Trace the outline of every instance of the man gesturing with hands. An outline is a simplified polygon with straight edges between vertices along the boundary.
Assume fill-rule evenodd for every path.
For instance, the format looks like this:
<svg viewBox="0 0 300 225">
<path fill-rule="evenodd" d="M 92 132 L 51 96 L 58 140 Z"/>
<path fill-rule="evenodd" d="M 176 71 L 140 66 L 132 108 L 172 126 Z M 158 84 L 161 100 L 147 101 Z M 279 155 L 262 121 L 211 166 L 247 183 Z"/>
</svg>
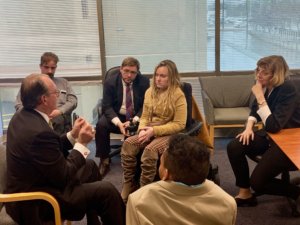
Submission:
<svg viewBox="0 0 300 225">
<path fill-rule="evenodd" d="M 112 184 L 102 181 L 97 165 L 93 161 L 86 158 L 90 152 L 86 145 L 94 138 L 94 131 L 91 126 L 82 118 L 77 119 L 72 130 L 66 134 L 61 136 L 54 132 L 49 122 L 49 115 L 56 107 L 56 101 L 59 93 L 54 82 L 47 75 L 37 74 L 33 74 L 26 77 L 23 81 L 21 87 L 21 99 L 24 107 L 14 115 L 10 122 L 7 133 L 7 182 L 6 193 L 26 192 L 35 191 L 43 191 L 51 194 L 56 198 L 59 203 L 63 219 L 74 220 L 81 220 L 86 213 L 87 220 L 87 224 L 100 224 L 98 216 L 101 217 L 102 224 L 125 224 L 124 220 L 125 210 L 122 200 L 117 190 Z M 52 220 L 52 212 L 48 204 L 38 201 L 28 201 L 26 202 L 10 203 L 6 205 L 7 213 L 19 224 L 41 224 L 43 221 Z"/>
</svg>

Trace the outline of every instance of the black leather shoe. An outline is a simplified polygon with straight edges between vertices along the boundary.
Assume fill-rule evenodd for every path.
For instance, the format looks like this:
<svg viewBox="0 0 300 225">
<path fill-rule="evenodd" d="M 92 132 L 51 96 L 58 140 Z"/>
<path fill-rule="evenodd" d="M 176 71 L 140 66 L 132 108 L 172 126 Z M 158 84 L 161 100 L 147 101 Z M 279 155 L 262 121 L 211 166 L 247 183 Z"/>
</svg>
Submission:
<svg viewBox="0 0 300 225">
<path fill-rule="evenodd" d="M 240 198 L 236 197 L 235 200 L 237 204 L 238 207 L 253 207 L 257 205 L 257 200 L 255 196 L 253 194 L 252 197 L 245 199 Z"/>
<path fill-rule="evenodd" d="M 110 168 L 110 159 L 108 158 L 104 159 L 101 159 L 99 166 L 99 170 L 100 174 L 102 177 L 103 179 L 108 172 L 109 172 Z"/>
</svg>

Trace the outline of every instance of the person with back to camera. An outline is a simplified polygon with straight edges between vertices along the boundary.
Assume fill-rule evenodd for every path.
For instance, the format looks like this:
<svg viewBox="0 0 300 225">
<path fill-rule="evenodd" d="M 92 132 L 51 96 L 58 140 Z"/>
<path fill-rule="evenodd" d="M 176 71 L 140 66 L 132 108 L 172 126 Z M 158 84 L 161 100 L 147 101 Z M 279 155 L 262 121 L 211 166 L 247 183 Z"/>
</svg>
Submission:
<svg viewBox="0 0 300 225">
<path fill-rule="evenodd" d="M 123 169 L 123 184 L 121 196 L 126 203 L 128 196 L 136 187 L 134 181 L 137 163 L 137 155 L 143 148 L 144 150 L 141 157 L 141 173 L 139 181 L 141 187 L 152 182 L 155 177 L 157 169 L 157 162 L 160 155 L 164 152 L 167 147 L 170 135 L 180 132 L 185 128 L 187 115 L 187 105 L 185 96 L 180 87 L 180 80 L 178 71 L 175 63 L 170 60 L 162 60 L 156 67 L 154 73 L 151 87 L 146 91 L 145 96 L 142 116 L 141 117 L 137 135 L 127 138 L 123 144 L 121 152 L 121 161 Z"/>
<path fill-rule="evenodd" d="M 235 224 L 237 209 L 234 199 L 217 185 L 211 181 L 206 179 L 209 169 L 211 152 L 201 141 L 196 138 L 182 134 L 176 134 L 170 138 L 168 149 L 162 154 L 160 162 L 159 173 L 161 180 L 146 186 L 129 195 L 126 210 L 126 223 L 132 225 L 160 224 L 209 225 L 231 225 Z"/>
<path fill-rule="evenodd" d="M 98 216 L 100 216 L 103 225 L 120 225 L 125 224 L 125 206 L 118 191 L 110 182 L 100 181 L 101 177 L 96 163 L 90 159 L 86 159 L 90 152 L 86 146 L 94 138 L 94 131 L 91 126 L 82 118 L 77 118 L 71 131 L 64 135 L 59 136 L 49 125 L 50 115 L 56 108 L 59 95 L 59 91 L 53 80 L 46 75 L 42 74 L 32 74 L 23 79 L 20 90 L 22 103 L 24 107 L 15 113 L 9 124 L 7 134 L 7 185 L 5 189 L 5 193 L 12 193 L 38 191 L 46 192 L 54 196 L 60 205 L 61 215 L 63 219 L 67 219 L 71 221 L 80 220 L 86 215 L 88 225 L 101 225 Z M 20 225 L 38 225 L 45 221 L 51 220 L 52 210 L 47 203 L 39 201 L 23 201 L 25 202 L 6 203 L 6 209 L 9 215 Z"/>
<path fill-rule="evenodd" d="M 144 95 L 149 86 L 149 79 L 139 73 L 140 65 L 139 61 L 131 56 L 124 59 L 120 68 L 120 72 L 107 77 L 104 83 L 103 87 L 102 114 L 96 126 L 95 142 L 96 144 L 96 157 L 100 157 L 99 170 L 103 178 L 106 175 L 110 168 L 110 161 L 109 157 L 110 149 L 110 132 L 121 133 L 127 136 L 126 128 L 128 127 L 130 118 L 132 118 L 134 123 L 138 122 L 141 115 L 144 99 Z M 132 104 L 126 104 L 127 99 L 127 89 L 129 88 Z"/>
<path fill-rule="evenodd" d="M 255 197 L 251 192 L 250 186 L 258 193 L 265 194 L 286 196 L 290 198 L 292 203 L 296 208 L 296 202 L 300 203 L 300 188 L 290 183 L 285 182 L 275 177 L 283 171 L 290 170 L 296 170 L 297 168 L 279 148 L 268 137 L 267 132 L 276 133 L 285 128 L 291 128 L 300 127 L 300 109 L 299 94 L 293 82 L 289 80 L 289 69 L 285 60 L 282 56 L 273 55 L 259 59 L 257 63 L 257 67 L 255 71 L 256 83 L 252 88 L 252 92 L 255 98 L 250 114 L 247 121 L 245 130 L 227 145 L 227 152 L 236 180 L 236 184 L 239 188 L 239 192 L 235 198 L 238 206 L 257 206 L 257 201 Z M 246 155 L 253 156 L 262 155 L 261 159 L 256 166 L 249 179 L 249 170 Z M 254 123 L 262 121 L 264 128 L 255 132 L 253 130 Z"/>
<path fill-rule="evenodd" d="M 77 107 L 77 98 L 69 82 L 65 79 L 61 77 L 54 77 L 59 59 L 57 55 L 51 52 L 46 52 L 41 56 L 40 63 L 40 68 L 41 74 L 45 74 L 49 76 L 53 81 L 56 85 L 59 90 L 60 90 L 59 95 L 57 99 L 57 107 L 49 116 L 51 120 L 54 130 L 59 134 L 64 134 L 71 130 L 72 128 L 71 114 L 73 110 Z M 23 106 L 21 100 L 20 92 L 19 92 L 16 99 L 15 107 L 16 111 L 20 110 Z"/>
</svg>

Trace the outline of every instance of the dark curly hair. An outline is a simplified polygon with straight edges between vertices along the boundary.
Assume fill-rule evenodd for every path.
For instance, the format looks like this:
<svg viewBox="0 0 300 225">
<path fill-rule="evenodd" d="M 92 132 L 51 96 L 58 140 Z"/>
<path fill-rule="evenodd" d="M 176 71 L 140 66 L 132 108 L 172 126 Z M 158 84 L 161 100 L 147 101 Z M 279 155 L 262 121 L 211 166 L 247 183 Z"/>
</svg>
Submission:
<svg viewBox="0 0 300 225">
<path fill-rule="evenodd" d="M 189 136 L 182 134 L 177 134 L 170 137 L 169 143 L 169 147 L 163 155 L 164 159 L 164 166 L 169 172 L 172 176 L 173 180 L 177 182 L 181 182 L 188 185 L 195 185 L 203 183 L 207 176 L 209 171 L 210 161 L 210 150 L 201 141 L 194 137 Z"/>
</svg>

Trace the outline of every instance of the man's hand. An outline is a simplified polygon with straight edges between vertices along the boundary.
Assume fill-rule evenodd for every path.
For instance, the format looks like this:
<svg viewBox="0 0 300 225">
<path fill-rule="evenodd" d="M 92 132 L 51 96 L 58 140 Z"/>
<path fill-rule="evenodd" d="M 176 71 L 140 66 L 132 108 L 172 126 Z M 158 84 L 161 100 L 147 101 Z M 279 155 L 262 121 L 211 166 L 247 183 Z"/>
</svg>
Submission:
<svg viewBox="0 0 300 225">
<path fill-rule="evenodd" d="M 77 139 L 81 128 L 87 123 L 83 118 L 79 117 L 79 118 L 75 120 L 73 127 L 71 131 L 71 134 L 74 139 Z"/>
<path fill-rule="evenodd" d="M 62 115 L 62 112 L 58 109 L 54 109 L 56 110 L 53 110 L 49 116 L 50 119 L 54 118 L 60 115 Z"/>
<path fill-rule="evenodd" d="M 138 137 L 138 141 L 142 144 L 146 142 L 150 141 L 150 139 L 154 136 L 154 132 L 153 127 L 144 127 L 139 133 Z"/>
<path fill-rule="evenodd" d="M 120 122 L 116 125 L 118 126 L 120 131 L 124 136 L 128 136 L 125 128 L 129 125 L 129 121 L 128 121 L 124 123 Z"/>
<path fill-rule="evenodd" d="M 81 129 L 80 129 L 77 141 L 81 144 L 85 146 L 94 138 L 95 132 L 91 125 L 87 123 L 85 123 Z"/>
</svg>

